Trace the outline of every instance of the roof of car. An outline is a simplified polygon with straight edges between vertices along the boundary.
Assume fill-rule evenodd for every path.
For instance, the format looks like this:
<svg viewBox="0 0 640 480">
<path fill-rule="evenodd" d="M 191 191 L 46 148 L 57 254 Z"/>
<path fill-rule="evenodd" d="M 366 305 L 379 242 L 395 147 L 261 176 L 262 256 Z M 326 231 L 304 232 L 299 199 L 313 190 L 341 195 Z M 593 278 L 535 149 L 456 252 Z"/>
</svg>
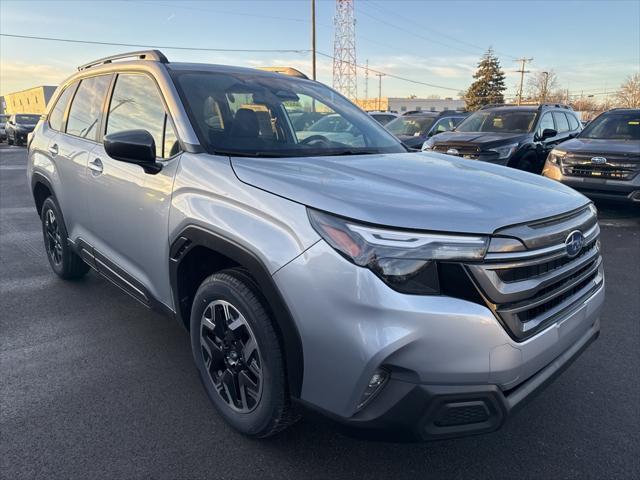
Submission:
<svg viewBox="0 0 640 480">
<path fill-rule="evenodd" d="M 636 114 L 640 113 L 640 108 L 614 108 L 603 113 L 606 114 Z"/>
</svg>

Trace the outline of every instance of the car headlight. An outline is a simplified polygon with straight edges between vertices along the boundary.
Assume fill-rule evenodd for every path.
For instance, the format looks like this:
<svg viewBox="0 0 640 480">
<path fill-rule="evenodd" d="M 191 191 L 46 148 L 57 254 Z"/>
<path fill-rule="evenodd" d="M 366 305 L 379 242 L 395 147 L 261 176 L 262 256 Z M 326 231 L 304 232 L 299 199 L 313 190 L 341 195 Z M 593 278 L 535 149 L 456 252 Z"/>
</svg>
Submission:
<svg viewBox="0 0 640 480">
<path fill-rule="evenodd" d="M 556 165 L 560 165 L 560 161 L 566 154 L 566 152 L 559 150 L 554 149 L 548 154 L 547 159 L 548 161 Z"/>
<path fill-rule="evenodd" d="M 314 210 L 308 209 L 311 225 L 326 242 L 348 260 L 359 266 L 370 269 L 389 286 L 399 292 L 411 294 L 438 294 L 440 290 L 438 276 L 437 261 L 480 261 L 484 256 L 488 246 L 488 236 L 461 235 L 395 230 L 360 224 L 356 222 Z"/>
<path fill-rule="evenodd" d="M 498 159 L 506 159 L 511 157 L 516 150 L 519 144 L 516 143 L 498 147 L 488 150 L 491 152 L 496 152 L 498 155 Z"/>
<path fill-rule="evenodd" d="M 422 151 L 432 150 L 434 146 L 434 142 L 435 144 L 433 137 L 431 137 L 424 142 L 422 146 Z"/>
</svg>

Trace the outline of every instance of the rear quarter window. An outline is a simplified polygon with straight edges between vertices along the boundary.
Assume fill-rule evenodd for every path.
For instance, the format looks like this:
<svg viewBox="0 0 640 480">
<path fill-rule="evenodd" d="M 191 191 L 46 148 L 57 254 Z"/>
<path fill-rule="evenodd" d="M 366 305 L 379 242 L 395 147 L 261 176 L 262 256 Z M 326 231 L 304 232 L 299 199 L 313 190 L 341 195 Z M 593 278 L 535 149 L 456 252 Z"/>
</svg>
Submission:
<svg viewBox="0 0 640 480">
<path fill-rule="evenodd" d="M 78 81 L 67 87 L 65 89 L 59 97 L 49 116 L 49 126 L 53 129 L 59 131 L 64 131 L 64 116 L 69 102 L 78 85 Z"/>
</svg>

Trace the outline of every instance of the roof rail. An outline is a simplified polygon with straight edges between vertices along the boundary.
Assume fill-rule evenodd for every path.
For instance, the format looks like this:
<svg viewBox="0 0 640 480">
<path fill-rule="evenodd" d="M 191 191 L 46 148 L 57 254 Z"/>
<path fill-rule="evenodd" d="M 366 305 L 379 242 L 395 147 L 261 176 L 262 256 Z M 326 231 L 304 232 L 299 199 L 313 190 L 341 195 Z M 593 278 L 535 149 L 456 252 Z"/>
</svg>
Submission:
<svg viewBox="0 0 640 480">
<path fill-rule="evenodd" d="M 257 68 L 260 70 L 272 72 L 304 79 L 308 79 L 307 75 L 296 69 L 292 67 L 283 67 L 275 66 L 273 67 L 263 67 Z"/>
<path fill-rule="evenodd" d="M 555 104 L 548 103 L 538 104 L 538 109 L 543 109 L 541 108 L 545 107 L 562 108 L 570 110 L 574 110 L 573 109 L 570 105 L 564 104 L 555 103 Z"/>
<path fill-rule="evenodd" d="M 102 58 L 96 60 L 82 65 L 78 67 L 78 72 L 92 67 L 111 63 L 115 60 L 129 59 L 129 58 L 133 59 L 155 61 L 162 63 L 170 63 L 163 53 L 156 49 L 152 50 L 138 51 L 119 54 Z"/>
</svg>

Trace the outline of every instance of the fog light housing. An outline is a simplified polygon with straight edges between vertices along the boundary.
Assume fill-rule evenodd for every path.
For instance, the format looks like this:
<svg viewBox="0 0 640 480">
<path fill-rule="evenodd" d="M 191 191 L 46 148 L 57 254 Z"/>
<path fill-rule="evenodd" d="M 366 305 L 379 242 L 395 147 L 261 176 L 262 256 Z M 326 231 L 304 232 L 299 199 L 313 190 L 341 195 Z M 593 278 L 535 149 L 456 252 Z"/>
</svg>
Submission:
<svg viewBox="0 0 640 480">
<path fill-rule="evenodd" d="M 361 397 L 360 401 L 357 406 L 357 410 L 361 410 L 367 404 L 381 391 L 383 387 L 387 382 L 389 377 L 389 373 L 383 369 L 377 369 L 371 377 Z"/>
</svg>

